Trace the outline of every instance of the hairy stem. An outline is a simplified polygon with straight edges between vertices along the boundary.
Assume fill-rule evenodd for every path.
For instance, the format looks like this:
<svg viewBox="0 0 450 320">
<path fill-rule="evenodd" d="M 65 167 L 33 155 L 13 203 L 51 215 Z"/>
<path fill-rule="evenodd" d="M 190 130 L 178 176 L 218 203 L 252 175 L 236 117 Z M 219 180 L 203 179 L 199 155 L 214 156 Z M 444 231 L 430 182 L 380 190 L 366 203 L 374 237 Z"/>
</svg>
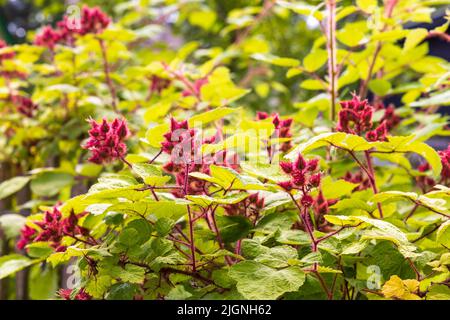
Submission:
<svg viewBox="0 0 450 320">
<path fill-rule="evenodd" d="M 378 189 L 376 185 L 375 175 L 374 170 L 372 164 L 372 160 L 369 152 L 367 151 L 365 151 L 365 155 L 367 163 L 369 173 L 370 173 L 369 179 L 371 182 L 372 187 L 374 194 L 377 194 L 378 193 Z M 381 218 L 383 218 L 383 214 L 381 204 L 379 203 L 377 203 L 377 207 L 379 211 L 380 217 Z"/>
<path fill-rule="evenodd" d="M 103 61 L 104 74 L 107 86 L 108 86 L 111 96 L 113 110 L 118 113 L 117 104 L 117 99 L 116 90 L 114 85 L 110 76 L 111 69 L 108 61 L 107 54 L 106 45 L 103 39 L 98 39 L 101 50 Z"/>
<path fill-rule="evenodd" d="M 190 243 L 191 256 L 192 264 L 192 268 L 193 272 L 196 272 L 196 260 L 195 253 L 196 251 L 194 237 L 194 223 L 193 214 L 189 205 L 187 205 L 188 217 L 189 221 Z M 184 194 L 188 196 L 188 180 L 190 167 L 189 163 L 186 163 L 185 168 L 184 190 Z"/>
</svg>

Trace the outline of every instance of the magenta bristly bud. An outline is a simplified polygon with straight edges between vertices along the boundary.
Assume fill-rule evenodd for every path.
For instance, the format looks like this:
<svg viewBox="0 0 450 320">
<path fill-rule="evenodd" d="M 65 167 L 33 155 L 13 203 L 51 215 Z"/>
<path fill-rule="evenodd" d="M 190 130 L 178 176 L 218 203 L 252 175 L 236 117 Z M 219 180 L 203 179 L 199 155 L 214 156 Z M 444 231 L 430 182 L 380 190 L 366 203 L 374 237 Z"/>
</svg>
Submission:
<svg viewBox="0 0 450 320">
<path fill-rule="evenodd" d="M 314 200 L 310 195 L 306 194 L 304 195 L 303 195 L 300 202 L 301 202 L 302 206 L 306 207 L 310 207 L 314 202 Z"/>
<path fill-rule="evenodd" d="M 280 162 L 279 164 L 281 168 L 285 173 L 290 174 L 293 170 L 293 166 L 291 162 Z"/>
<path fill-rule="evenodd" d="M 261 197 L 259 198 L 258 199 L 256 203 L 256 207 L 260 209 L 264 208 L 265 199 Z"/>
<path fill-rule="evenodd" d="M 372 141 L 377 141 L 378 139 L 378 135 L 376 131 L 377 130 L 374 130 L 367 132 L 366 135 L 367 140 Z"/>
<path fill-rule="evenodd" d="M 316 159 L 312 159 L 307 162 L 307 164 L 306 169 L 311 172 L 316 171 L 318 167 L 319 159 L 315 158 Z"/>
<path fill-rule="evenodd" d="M 83 288 L 74 296 L 73 300 L 90 300 L 92 299 L 92 295 L 91 297 Z M 58 292 L 58 294 L 62 299 L 67 300 L 72 300 L 72 297 L 71 299 L 73 289 L 60 289 Z"/>
<path fill-rule="evenodd" d="M 125 156 L 127 149 L 125 143 L 122 141 L 130 134 L 127 126 L 125 120 L 121 120 L 115 119 L 112 123 L 108 123 L 107 119 L 103 119 L 101 123 L 97 123 L 93 120 L 88 120 L 91 125 L 91 129 L 88 131 L 90 136 L 83 148 L 90 150 L 92 154 L 88 161 L 100 164 L 113 161 L 114 160 Z"/>
<path fill-rule="evenodd" d="M 299 170 L 294 170 L 292 173 L 292 181 L 295 185 L 300 186 L 304 186 L 306 181 L 306 180 L 305 176 L 303 172 Z"/>
<path fill-rule="evenodd" d="M 264 120 L 268 118 L 269 117 L 268 113 L 264 112 L 262 112 L 258 111 L 257 114 L 257 120 Z"/>
<path fill-rule="evenodd" d="M 24 226 L 21 231 L 21 237 L 17 244 L 18 249 L 23 249 L 28 244 L 33 242 L 44 241 L 50 242 L 51 247 L 57 249 L 57 252 L 61 252 L 61 250 L 65 250 L 65 247 L 61 245 L 62 238 L 68 235 L 75 236 L 80 235 L 84 236 L 90 232 L 87 229 L 77 226 L 78 219 L 86 213 L 77 215 L 73 214 L 66 218 L 62 218 L 62 215 L 58 208 L 59 203 L 52 208 L 52 209 L 45 212 L 43 221 L 33 221 L 33 224 L 39 227 L 39 231 L 27 226 Z M 88 232 L 80 232 L 81 229 L 84 229 Z"/>
<path fill-rule="evenodd" d="M 450 145 L 449 145 L 446 150 L 440 151 L 438 153 L 441 159 L 442 167 L 441 176 L 444 181 L 448 181 L 446 180 L 450 179 Z"/>
<path fill-rule="evenodd" d="M 306 161 L 305 160 L 301 154 L 299 154 L 295 162 L 294 163 L 294 167 L 298 169 L 298 170 L 302 170 L 305 169 L 306 165 Z"/>
<path fill-rule="evenodd" d="M 321 179 L 321 175 L 322 174 L 318 173 L 313 175 L 309 178 L 309 183 L 314 187 L 318 187 L 320 185 Z"/>
<path fill-rule="evenodd" d="M 286 119 L 281 122 L 281 126 L 287 128 L 285 127 L 290 127 L 292 125 L 293 121 L 293 119 L 291 118 L 287 118 L 289 119 Z"/>
<path fill-rule="evenodd" d="M 275 114 L 273 118 L 272 122 L 274 125 L 277 130 L 280 126 L 280 119 L 278 114 Z"/>
<path fill-rule="evenodd" d="M 51 50 L 54 50 L 55 45 L 62 39 L 61 33 L 59 31 L 55 30 L 50 26 L 45 26 L 41 31 L 40 33 L 36 35 L 34 42 L 35 45 L 46 47 Z"/>
<path fill-rule="evenodd" d="M 289 191 L 293 189 L 293 185 L 292 185 L 291 181 L 285 181 L 283 182 L 279 182 L 278 185 L 282 188 L 287 191 Z"/>
</svg>

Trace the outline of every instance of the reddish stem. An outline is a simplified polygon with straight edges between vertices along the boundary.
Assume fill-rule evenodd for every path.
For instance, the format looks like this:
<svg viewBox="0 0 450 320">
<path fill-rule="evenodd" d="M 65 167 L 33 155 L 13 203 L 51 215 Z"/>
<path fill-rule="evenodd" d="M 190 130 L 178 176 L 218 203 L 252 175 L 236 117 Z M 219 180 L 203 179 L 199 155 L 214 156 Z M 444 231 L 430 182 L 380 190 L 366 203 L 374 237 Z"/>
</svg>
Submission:
<svg viewBox="0 0 450 320">
<path fill-rule="evenodd" d="M 113 111 L 118 112 L 117 105 L 117 101 L 116 90 L 114 85 L 110 76 L 110 67 L 107 56 L 107 52 L 105 43 L 103 39 L 98 39 L 101 50 L 103 61 L 104 72 L 106 83 L 109 89 L 111 95 Z"/>
</svg>

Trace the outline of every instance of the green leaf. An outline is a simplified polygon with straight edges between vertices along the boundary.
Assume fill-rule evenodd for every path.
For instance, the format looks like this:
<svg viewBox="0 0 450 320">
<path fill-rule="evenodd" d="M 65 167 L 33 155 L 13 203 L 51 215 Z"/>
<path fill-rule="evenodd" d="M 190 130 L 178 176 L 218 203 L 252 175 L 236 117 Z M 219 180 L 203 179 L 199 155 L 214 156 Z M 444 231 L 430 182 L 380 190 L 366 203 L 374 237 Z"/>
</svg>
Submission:
<svg viewBox="0 0 450 320">
<path fill-rule="evenodd" d="M 109 270 L 109 273 L 111 277 L 119 279 L 124 282 L 128 282 L 132 283 L 141 284 L 144 282 L 145 278 L 145 268 L 138 266 L 130 264 L 126 264 L 125 267 L 117 266 L 112 266 L 111 270 Z"/>
<path fill-rule="evenodd" d="M 165 217 L 166 218 L 170 218 L 174 220 L 177 220 L 184 215 L 187 214 L 187 205 L 189 202 L 181 200 L 173 201 L 175 200 L 161 200 L 159 201 L 142 201 L 131 203 L 120 203 L 113 205 L 108 208 L 108 212 L 115 212 L 124 213 L 133 216 L 138 216 L 138 215 L 147 217 L 152 216 L 159 218 Z"/>
<path fill-rule="evenodd" d="M 371 200 L 375 202 L 379 202 L 381 203 L 387 201 L 395 200 L 399 198 L 407 199 L 413 201 L 411 202 L 417 203 L 427 208 L 443 213 L 447 212 L 446 201 L 445 199 L 437 198 L 432 198 L 425 195 L 419 195 L 413 192 L 389 191 L 385 191 L 387 192 L 382 192 L 375 195 Z"/>
<path fill-rule="evenodd" d="M 188 292 L 184 287 L 183 285 L 178 285 L 171 289 L 168 294 L 166 298 L 169 300 L 185 300 L 193 296 L 192 293 Z"/>
<path fill-rule="evenodd" d="M 303 63 L 305 69 L 309 72 L 313 72 L 317 70 L 321 67 L 326 63 L 328 58 L 327 51 L 322 49 L 316 49 L 312 51 L 304 58 Z"/>
<path fill-rule="evenodd" d="M 26 219 L 24 216 L 17 214 L 2 214 L 4 215 L 0 215 L 0 227 L 3 231 L 7 239 L 12 239 L 20 235 L 20 231 L 23 226 L 25 225 Z"/>
<path fill-rule="evenodd" d="M 341 179 L 334 181 L 330 178 L 332 177 L 328 176 L 321 180 L 321 189 L 325 198 L 328 199 L 335 199 L 340 198 L 351 193 L 353 189 L 354 189 L 359 185 Z"/>
<path fill-rule="evenodd" d="M 365 230 L 362 235 L 361 240 L 370 239 L 388 240 L 396 244 L 400 252 L 406 257 L 416 257 L 414 252 L 416 249 L 408 240 L 406 235 L 398 228 L 392 224 L 386 221 L 376 219 L 372 219 L 364 216 L 353 216 L 331 215 L 325 215 L 324 218 L 328 221 L 336 225 L 345 226 L 359 226 L 359 228 L 366 228 L 370 226 L 371 230 Z"/>
<path fill-rule="evenodd" d="M 145 183 L 151 186 L 164 186 L 167 182 L 171 180 L 171 176 L 163 176 L 161 168 L 157 166 L 151 164 L 143 163 L 139 163 L 137 164 L 133 164 L 132 167 L 133 171 L 144 180 Z"/>
<path fill-rule="evenodd" d="M 148 129 L 145 136 L 147 141 L 152 147 L 159 148 L 161 147 L 161 142 L 165 141 L 164 140 L 164 134 L 168 132 L 170 128 L 169 124 L 168 123 L 164 123 L 152 127 Z"/>
<path fill-rule="evenodd" d="M 450 300 L 450 289 L 448 286 L 444 285 L 433 285 L 428 291 L 427 295 L 426 296 L 426 300 Z"/>
<path fill-rule="evenodd" d="M 222 187 L 226 190 L 262 190 L 266 189 L 264 185 L 258 180 L 252 177 L 247 176 L 238 174 L 237 172 L 230 168 L 221 166 L 211 165 L 210 168 L 210 172 L 211 176 L 201 173 L 196 172 L 190 173 L 190 176 L 216 184 Z"/>
<path fill-rule="evenodd" d="M 434 176 L 437 177 L 441 174 L 442 166 L 441 160 L 437 152 L 431 147 L 427 144 L 416 140 L 414 134 L 409 136 L 394 136 L 388 137 L 388 141 L 376 142 L 370 144 L 377 149 L 377 151 L 384 153 L 414 153 L 418 154 L 424 158 L 430 165 L 432 167 Z"/>
<path fill-rule="evenodd" d="M 87 177 L 97 177 L 101 172 L 103 168 L 103 166 L 93 163 L 84 163 L 82 164 L 78 164 L 76 167 L 76 172 L 81 175 Z"/>
<path fill-rule="evenodd" d="M 0 257 L 0 280 L 11 275 L 33 264 L 38 262 L 40 260 L 32 260 L 24 256 L 17 254 L 12 254 Z"/>
<path fill-rule="evenodd" d="M 34 242 L 26 246 L 26 248 L 29 256 L 35 258 L 46 258 L 55 250 L 46 242 Z"/>
<path fill-rule="evenodd" d="M 368 13 L 372 13 L 377 8 L 378 4 L 377 0 L 357 0 L 356 3 L 359 8 L 364 11 Z"/>
<path fill-rule="evenodd" d="M 374 79 L 370 81 L 368 85 L 370 90 L 377 95 L 382 97 L 389 93 L 389 92 L 391 89 L 391 84 L 389 81 L 381 79 Z"/>
<path fill-rule="evenodd" d="M 39 196 L 50 197 L 56 195 L 64 188 L 71 185 L 74 180 L 72 175 L 68 173 L 63 172 L 51 171 L 43 171 L 45 172 L 38 173 L 31 181 L 30 185 L 32 192 Z"/>
<path fill-rule="evenodd" d="M 276 3 L 281 6 L 285 8 L 289 9 L 295 12 L 295 13 L 307 16 L 312 16 L 318 20 L 320 21 L 324 18 L 324 14 L 320 11 L 318 6 L 313 6 L 303 1 L 296 1 L 295 3 L 286 1 L 277 1 Z"/>
<path fill-rule="evenodd" d="M 223 216 L 217 215 L 216 219 L 219 231 L 222 241 L 226 243 L 236 241 L 243 238 L 247 236 L 250 231 L 253 227 L 253 225 L 246 217 L 240 216 Z"/>
<path fill-rule="evenodd" d="M 302 81 L 300 85 L 300 88 L 308 90 L 322 90 L 326 89 L 326 84 L 323 84 L 325 83 L 321 81 L 316 79 L 309 79 Z"/>
<path fill-rule="evenodd" d="M 295 291 L 305 283 L 305 274 L 299 267 L 293 266 L 284 269 L 278 270 L 269 267 L 255 261 L 244 261 L 230 267 L 229 276 L 237 282 L 237 289 L 246 299 L 253 300 L 273 300 L 278 298 L 285 293 Z"/>
<path fill-rule="evenodd" d="M 347 23 L 345 24 L 344 28 L 338 31 L 336 36 L 339 41 L 340 42 L 349 47 L 355 47 L 361 44 L 365 38 L 365 32 L 367 28 L 364 21 L 357 21 L 359 22 Z"/>
<path fill-rule="evenodd" d="M 15 193 L 20 190 L 30 181 L 31 177 L 29 176 L 18 176 L 20 177 L 15 177 L 11 179 L 4 181 L 0 184 L 0 200 L 5 198 Z"/>
<path fill-rule="evenodd" d="M 106 297 L 106 300 L 133 300 L 134 297 L 137 292 L 139 292 L 139 286 L 135 284 L 131 283 L 116 283 L 110 288 Z"/>
<path fill-rule="evenodd" d="M 202 100 L 207 101 L 213 106 L 216 107 L 222 106 L 230 103 L 240 98 L 249 92 L 249 90 L 239 88 L 232 82 L 230 77 L 230 73 L 228 69 L 224 67 L 217 67 L 208 78 L 208 83 L 201 87 L 200 93 Z"/>
<path fill-rule="evenodd" d="M 426 107 L 434 105 L 439 106 L 445 106 L 450 105 L 450 90 L 445 90 L 444 92 L 438 93 L 431 96 L 409 104 L 412 107 Z"/>
<path fill-rule="evenodd" d="M 163 217 L 163 218 L 158 219 L 155 224 L 155 229 L 160 237 L 164 237 L 168 235 L 172 230 L 174 226 L 175 222 L 171 219 Z"/>
<path fill-rule="evenodd" d="M 219 107 L 215 109 L 200 113 L 191 117 L 188 121 L 189 126 L 197 128 L 202 127 L 207 124 L 214 121 L 221 119 L 228 115 L 238 111 L 240 109 L 238 108 Z"/>
<path fill-rule="evenodd" d="M 409 34 L 408 30 L 397 29 L 399 30 L 394 30 L 384 31 L 374 35 L 372 38 L 372 41 L 386 41 L 393 42 L 401 39 L 405 37 Z"/>
<path fill-rule="evenodd" d="M 247 198 L 249 194 L 244 192 L 240 192 L 242 193 L 226 195 L 225 197 L 212 197 L 205 195 L 190 195 L 186 196 L 187 199 L 196 204 L 202 207 L 207 207 L 212 204 L 222 204 L 226 205 L 238 203 L 242 201 Z"/>
<path fill-rule="evenodd" d="M 85 286 L 85 291 L 92 296 L 97 299 L 99 299 L 103 298 L 104 293 L 110 288 L 112 279 L 109 275 L 97 275 L 97 276 L 89 278 Z"/>
<path fill-rule="evenodd" d="M 407 36 L 404 44 L 403 51 L 404 52 L 408 51 L 408 50 L 412 49 L 422 42 L 422 40 L 424 40 L 428 34 L 428 30 L 424 28 L 417 28 L 410 31 Z"/>
<path fill-rule="evenodd" d="M 372 145 L 363 138 L 358 136 L 341 132 L 327 132 L 329 133 L 324 133 L 310 139 L 306 142 L 299 145 L 284 157 L 292 161 L 293 161 L 297 158 L 299 153 L 305 154 L 318 148 L 328 145 L 330 145 L 347 150 L 354 151 L 363 151 L 371 149 Z"/>
<path fill-rule="evenodd" d="M 438 243 L 443 245 L 447 247 L 450 247 L 450 220 L 448 220 L 442 224 L 437 231 L 436 236 L 436 240 Z"/>
<path fill-rule="evenodd" d="M 124 242 L 130 243 L 129 235 L 133 235 L 133 244 L 142 244 L 149 240 L 151 236 L 152 228 L 149 221 L 142 219 L 134 219 L 127 224 L 123 230 L 123 231 L 119 237 L 120 242 Z M 124 232 L 128 230 L 133 230 L 127 232 L 132 232 L 125 235 L 124 236 Z"/>
<path fill-rule="evenodd" d="M 204 10 L 200 11 L 195 11 L 189 14 L 189 22 L 193 25 L 198 26 L 204 29 L 205 30 L 209 30 L 214 24 L 216 20 L 217 16 L 215 12 L 211 10 Z"/>
<path fill-rule="evenodd" d="M 30 268 L 29 279 L 28 286 L 29 284 L 29 295 L 31 299 L 36 300 L 46 300 L 54 298 L 57 290 L 58 290 L 58 274 L 57 269 L 50 268 L 49 264 L 44 267 L 40 265 L 35 265 Z"/>
<path fill-rule="evenodd" d="M 254 163 L 248 162 L 241 162 L 240 165 L 243 171 L 248 174 L 256 177 L 266 179 L 275 183 L 284 181 L 289 180 L 289 176 L 286 175 L 280 168 L 278 164 Z"/>
<path fill-rule="evenodd" d="M 279 57 L 269 54 L 257 53 L 250 56 L 254 59 L 260 61 L 266 62 L 274 65 L 286 67 L 296 67 L 301 63 L 296 59 Z"/>
<path fill-rule="evenodd" d="M 288 246 L 276 246 L 259 255 L 255 259 L 255 261 L 263 264 L 272 268 L 284 268 L 290 266 L 289 261 L 292 260 L 298 259 L 298 255 L 297 250 L 292 247 Z"/>
</svg>

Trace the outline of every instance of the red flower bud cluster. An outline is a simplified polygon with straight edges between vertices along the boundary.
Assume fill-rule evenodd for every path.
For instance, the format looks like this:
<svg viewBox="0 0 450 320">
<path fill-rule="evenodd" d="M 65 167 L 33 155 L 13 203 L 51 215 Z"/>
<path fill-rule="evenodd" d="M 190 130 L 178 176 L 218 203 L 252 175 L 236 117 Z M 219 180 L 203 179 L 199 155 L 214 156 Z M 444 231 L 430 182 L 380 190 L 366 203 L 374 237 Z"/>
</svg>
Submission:
<svg viewBox="0 0 450 320">
<path fill-rule="evenodd" d="M 318 216 L 322 216 L 329 213 L 329 207 L 337 202 L 337 200 L 333 199 L 328 199 L 330 200 L 325 199 L 324 195 L 320 189 L 319 194 L 316 198 L 314 203 L 314 207 L 315 211 Z"/>
<path fill-rule="evenodd" d="M 425 175 L 421 176 L 416 177 L 417 184 L 424 192 L 431 187 L 433 187 L 436 183 L 436 181 L 432 178 Z M 417 170 L 420 172 L 424 173 L 432 169 L 428 162 L 425 162 L 418 166 Z"/>
<path fill-rule="evenodd" d="M 438 152 L 441 159 L 442 165 L 441 177 L 443 182 L 447 185 L 449 183 L 450 177 L 450 145 L 449 145 L 446 150 L 440 151 Z"/>
<path fill-rule="evenodd" d="M 273 118 L 272 122 L 275 128 L 275 132 L 273 133 L 272 138 L 281 138 L 279 139 L 288 138 L 288 139 L 292 138 L 291 128 L 293 121 L 292 117 L 284 120 L 281 120 L 278 114 L 279 113 L 275 113 L 270 116 Z M 291 141 L 286 141 L 281 143 L 280 148 L 280 152 L 286 152 L 292 148 Z M 270 117 L 268 113 L 264 112 L 257 112 L 257 120 L 264 120 Z M 271 155 L 272 152 L 272 147 L 268 145 L 268 150 Z"/>
<path fill-rule="evenodd" d="M 83 289 L 85 288 L 81 288 L 75 295 L 73 298 L 73 300 L 90 300 L 93 298 Z M 71 296 L 72 296 L 73 289 L 60 289 L 58 292 L 59 295 L 62 299 L 67 300 L 72 300 Z"/>
<path fill-rule="evenodd" d="M 116 159 L 123 159 L 126 153 L 127 149 L 126 145 L 123 141 L 129 136 L 129 130 L 125 120 L 120 120 L 116 118 L 111 123 L 104 119 L 100 124 L 92 120 L 89 121 L 91 128 L 89 131 L 89 139 L 83 147 L 91 151 L 92 155 L 89 159 L 89 161 L 99 164 L 110 162 Z"/>
<path fill-rule="evenodd" d="M 4 61 L 13 59 L 15 57 L 15 53 L 4 41 L 0 39 L 0 66 L 2 66 Z M 6 78 L 10 79 L 14 78 L 25 79 L 27 75 L 22 72 L 21 71 L 8 69 L 9 70 L 0 70 L 0 75 Z"/>
<path fill-rule="evenodd" d="M 164 135 L 165 140 L 162 144 L 162 151 L 170 155 L 170 161 L 162 168 L 167 172 L 175 175 L 176 182 L 178 186 L 183 186 L 186 182 L 186 169 L 190 172 L 201 172 L 206 174 L 210 174 L 209 165 L 214 164 L 236 168 L 238 161 L 237 154 L 228 154 L 226 150 L 220 151 L 209 156 L 203 156 L 200 151 L 201 144 L 210 144 L 216 142 L 215 136 L 201 140 L 198 136 L 197 131 L 191 128 L 186 120 L 178 122 L 172 117 L 171 122 L 170 131 Z M 192 177 L 188 177 L 187 184 L 187 190 L 188 194 L 203 194 L 205 191 L 205 182 L 201 180 Z M 184 190 L 176 190 L 172 193 L 180 198 L 184 195 Z"/>
<path fill-rule="evenodd" d="M 97 7 L 91 8 L 87 6 L 83 6 L 80 19 L 76 21 L 76 18 L 65 16 L 62 20 L 57 23 L 57 27 L 55 30 L 50 26 L 45 26 L 40 33 L 36 35 L 34 42 L 36 45 L 48 47 L 52 51 L 57 43 L 62 43 L 60 44 L 73 45 L 76 34 L 84 35 L 89 33 L 96 34 L 100 33 L 107 28 L 111 20 L 108 16 Z"/>
<path fill-rule="evenodd" d="M 372 120 L 373 114 L 376 108 L 370 105 L 367 100 L 361 101 L 359 97 L 354 94 L 352 100 L 344 101 L 340 102 L 342 108 L 339 113 L 338 123 L 336 129 L 338 131 L 359 135 L 363 135 L 365 132 L 366 138 L 370 141 L 386 141 L 388 132 L 402 120 L 395 115 L 394 108 L 392 105 L 386 108 L 382 104 L 376 107 L 385 109 L 385 113 L 377 127 L 374 127 Z"/>
<path fill-rule="evenodd" d="M 344 180 L 359 185 L 352 191 L 361 191 L 370 188 L 371 186 L 369 179 L 364 175 L 360 172 L 355 173 L 347 172 L 343 178 Z"/>
<path fill-rule="evenodd" d="M 83 35 L 90 33 L 96 34 L 100 33 L 107 28 L 111 21 L 111 20 L 99 7 L 90 8 L 87 6 L 83 6 L 81 14 L 81 27 L 78 32 Z"/>
<path fill-rule="evenodd" d="M 0 63 L 4 60 L 8 60 L 13 59 L 15 55 L 14 51 L 10 51 L 8 48 L 8 46 L 4 41 L 0 39 Z"/>
<path fill-rule="evenodd" d="M 56 44 L 60 42 L 62 39 L 62 33 L 58 30 L 53 29 L 51 26 L 46 26 L 42 28 L 42 30 L 35 36 L 34 43 L 36 45 L 46 47 L 50 49 L 50 50 L 54 50 Z"/>
<path fill-rule="evenodd" d="M 318 168 L 318 159 L 313 159 L 308 161 L 304 159 L 300 153 L 294 163 L 288 162 L 280 162 L 280 166 L 282 170 L 287 174 L 291 176 L 291 180 L 278 183 L 278 185 L 287 191 L 294 189 L 298 189 L 303 191 L 304 195 L 301 201 L 303 205 L 308 207 L 312 205 L 314 201 L 311 197 L 307 194 L 311 188 L 318 187 L 320 186 L 321 178 L 321 173 L 315 172 Z"/>
<path fill-rule="evenodd" d="M 378 108 L 381 110 L 385 109 L 384 110 L 384 114 L 380 121 L 380 123 L 384 123 L 386 127 L 387 131 L 390 131 L 400 123 L 402 119 L 397 115 L 395 113 L 395 107 L 391 104 L 386 107 L 385 108 L 383 104 L 378 104 Z"/>
<path fill-rule="evenodd" d="M 192 88 L 187 88 L 182 92 L 182 96 L 184 97 L 191 96 L 198 96 L 203 85 L 207 84 L 208 83 L 208 79 L 206 78 L 201 78 L 197 80 L 196 80 L 193 85 Z"/>
<path fill-rule="evenodd" d="M 73 237 L 78 236 L 89 236 L 89 230 L 78 225 L 78 219 L 82 217 L 87 213 L 82 213 L 77 215 L 72 212 L 67 218 L 63 218 L 57 204 L 52 209 L 45 212 L 43 221 L 33 221 L 33 223 L 41 229 L 39 231 L 26 225 L 21 229 L 21 237 L 17 244 L 18 249 L 23 249 L 28 243 L 43 241 L 49 242 L 52 247 L 56 249 L 57 252 L 64 252 L 67 248 L 61 244 L 62 238 L 65 236 L 69 236 Z"/>
<path fill-rule="evenodd" d="M 330 206 L 334 205 L 337 201 L 336 199 L 326 199 L 323 194 L 321 189 L 320 191 L 319 189 L 319 193 L 318 195 L 314 200 L 313 209 L 318 230 L 326 230 L 329 225 L 329 223 L 324 219 L 324 215 L 328 214 L 330 210 L 329 209 Z"/>
<path fill-rule="evenodd" d="M 223 206 L 228 215 L 237 215 L 246 216 L 252 214 L 256 215 L 258 211 L 264 208 L 264 198 L 259 195 L 259 193 L 254 193 L 239 203 Z"/>
<path fill-rule="evenodd" d="M 30 118 L 33 117 L 34 111 L 38 109 L 38 105 L 34 104 L 32 100 L 30 98 L 22 96 L 16 95 L 12 95 L 11 98 L 12 103 L 15 105 L 18 111 L 19 112 L 25 116 Z"/>
</svg>

